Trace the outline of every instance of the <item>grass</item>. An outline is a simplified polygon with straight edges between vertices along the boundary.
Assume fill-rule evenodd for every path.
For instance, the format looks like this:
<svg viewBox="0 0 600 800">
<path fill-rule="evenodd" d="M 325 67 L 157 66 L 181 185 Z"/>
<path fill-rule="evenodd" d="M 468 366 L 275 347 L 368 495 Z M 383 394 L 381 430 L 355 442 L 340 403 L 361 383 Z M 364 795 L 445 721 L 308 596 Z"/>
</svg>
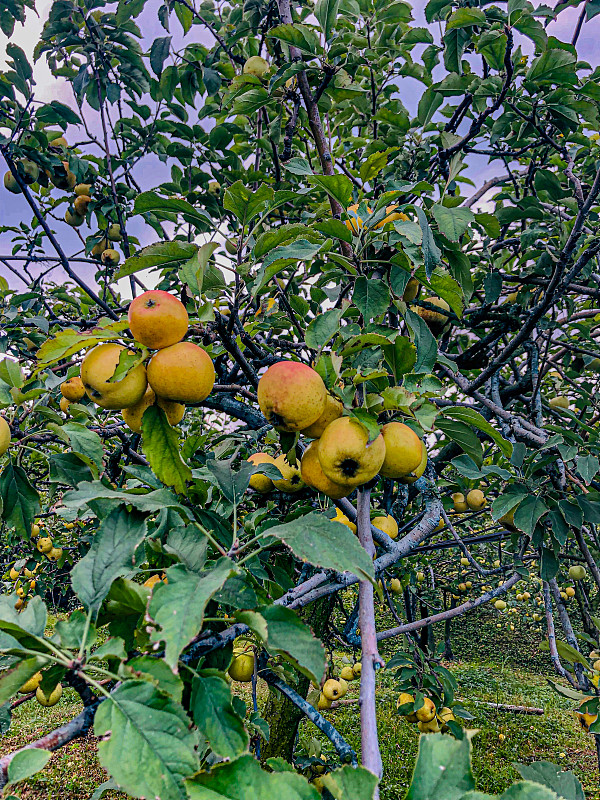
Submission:
<svg viewBox="0 0 600 800">
<path fill-rule="evenodd" d="M 475 718 L 468 726 L 479 730 L 473 741 L 473 767 L 478 789 L 491 794 L 500 793 L 519 777 L 512 763 L 549 760 L 575 772 L 583 784 L 587 800 L 600 800 L 600 784 L 593 736 L 583 732 L 571 712 L 572 703 L 554 692 L 545 677 L 554 677 L 545 654 L 538 652 L 539 634 L 524 623 L 514 631 L 496 628 L 497 615 L 484 611 L 464 619 L 453 634 L 453 646 L 457 660 L 448 664 L 459 684 L 457 695 Z M 88 800 L 96 787 L 108 778 L 97 761 L 95 739 L 91 736 L 72 743 L 54 754 L 45 770 L 17 787 L 21 800 Z M 418 745 L 418 731 L 395 713 L 396 691 L 392 674 L 383 671 L 378 677 L 378 725 L 385 772 L 381 789 L 381 800 L 397 800 L 403 796 L 409 783 Z M 76 715 L 81 709 L 79 697 L 67 688 L 59 705 L 48 710 L 33 702 L 24 703 L 14 711 L 12 726 L 2 742 L 2 753 L 10 752 L 38 738 Z M 356 703 L 325 713 L 356 751 L 360 749 L 359 709 Z M 480 705 L 477 701 L 542 707 L 545 715 L 535 717 L 499 711 Z M 314 727 L 305 721 L 300 732 L 305 737 L 316 736 Z M 122 793 L 110 791 L 103 796 L 107 800 L 127 797 Z M 352 683 L 347 698 L 358 697 L 358 683 Z M 236 684 L 237 688 L 248 702 L 248 686 Z M 327 741 L 322 739 L 325 754 L 334 755 Z M 266 688 L 263 684 L 258 698 L 264 702 Z M 388 645 L 385 655 L 388 659 L 395 648 Z"/>
</svg>

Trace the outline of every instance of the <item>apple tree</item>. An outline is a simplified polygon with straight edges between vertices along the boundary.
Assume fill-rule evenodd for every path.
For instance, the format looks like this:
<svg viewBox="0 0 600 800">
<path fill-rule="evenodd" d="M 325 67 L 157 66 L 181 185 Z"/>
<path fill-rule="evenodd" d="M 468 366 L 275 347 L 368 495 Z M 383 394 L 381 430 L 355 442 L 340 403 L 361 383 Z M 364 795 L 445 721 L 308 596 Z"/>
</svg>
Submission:
<svg viewBox="0 0 600 800">
<path fill-rule="evenodd" d="M 24 749 L 0 757 L 2 786 L 42 769 L 51 752 L 93 729 L 109 783 L 134 797 L 170 799 L 255 796 L 286 798 L 378 798 L 382 774 L 376 715 L 376 676 L 386 665 L 397 677 L 398 711 L 425 733 L 409 797 L 423 796 L 434 768 L 452 763 L 453 797 L 474 789 L 460 706 L 431 631 L 487 603 L 506 620 L 516 603 L 527 603 L 565 691 L 591 734 L 598 734 L 600 497 L 598 424 L 599 328 L 600 71 L 577 51 L 582 31 L 597 25 L 597 0 L 560 2 L 554 7 L 516 0 L 498 5 L 430 0 L 418 24 L 408 2 L 181 0 L 54 0 L 32 59 L 46 62 L 61 94 L 38 93 L 30 57 L 12 39 L 33 9 L 35 0 L 8 0 L 0 11 L 9 67 L 0 74 L 0 153 L 5 164 L 2 228 L 0 430 L 4 592 L 0 597 L 2 727 L 22 698 L 53 706 L 67 685 L 82 698 L 82 713 Z M 357 677 L 360 681 L 361 751 L 358 755 L 337 731 L 330 710 Z M 304 718 L 332 745 L 325 775 L 320 759 L 295 752 L 297 729 Z M 515 797 L 553 784 L 546 768 L 525 770 Z M 66 611 L 51 637 L 45 633 L 50 601 Z M 397 654 L 385 665 L 377 643 L 397 639 Z M 252 703 L 233 691 L 231 681 L 251 683 Z M 396 617 L 392 629 L 380 625 L 379 603 Z M 331 654 L 342 647 L 349 655 L 341 674 Z M 258 678 L 270 688 L 264 707 L 256 699 Z"/>
</svg>

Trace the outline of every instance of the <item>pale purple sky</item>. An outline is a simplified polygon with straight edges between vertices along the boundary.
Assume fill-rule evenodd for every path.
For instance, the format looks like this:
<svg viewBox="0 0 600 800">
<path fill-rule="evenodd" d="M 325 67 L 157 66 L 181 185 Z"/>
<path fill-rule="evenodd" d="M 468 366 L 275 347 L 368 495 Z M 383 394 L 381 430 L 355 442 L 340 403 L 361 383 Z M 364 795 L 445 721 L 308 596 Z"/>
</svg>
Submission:
<svg viewBox="0 0 600 800">
<path fill-rule="evenodd" d="M 42 58 L 35 67 L 36 99 L 47 101 L 57 99 L 73 105 L 70 87 L 65 82 L 54 80 Z M 53 0 L 37 0 L 38 18 L 30 11 L 25 27 L 18 25 L 13 39 L 30 57 Z M 16 225 L 21 221 L 30 222 L 31 214 L 24 198 L 7 192 L 0 182 L 0 224 Z M 584 26 L 578 42 L 578 52 L 581 59 L 586 60 L 595 66 L 599 62 L 597 41 L 600 31 L 600 15 Z M 155 160 L 136 170 L 136 177 L 144 189 L 169 178 L 169 167 Z M 148 5 L 144 13 L 138 20 L 145 35 L 143 45 L 149 47 L 155 37 L 166 35 L 155 14 L 158 4 L 154 2 Z M 549 26 L 548 33 L 569 42 L 579 14 L 579 9 L 568 9 L 560 16 L 560 21 Z M 417 100 L 421 96 L 424 86 L 411 79 L 403 78 L 402 100 L 411 113 L 415 113 Z M 499 166 L 488 165 L 486 158 L 481 156 L 472 162 L 469 176 L 479 185 L 496 172 Z M 81 244 L 72 229 L 59 221 L 53 224 L 67 253 L 73 253 Z M 155 234 L 147 227 L 134 222 L 131 227 L 132 233 L 140 238 L 143 245 L 155 241 Z M 425 0 L 417 0 L 413 5 L 416 24 L 426 26 L 424 16 Z M 0 255 L 10 253 L 12 248 L 10 236 L 0 234 Z M 15 288 L 23 288 L 23 284 L 0 264 L 0 274 L 4 275 Z M 195 26 L 192 30 L 206 44 L 212 44 L 211 35 Z M 5 38 L 0 33 L 0 68 L 4 68 Z M 174 43 L 178 45 L 177 32 L 182 30 L 173 16 Z M 89 279 L 95 270 L 82 264 L 82 275 Z M 62 270 L 56 269 L 53 274 L 57 282 L 63 280 Z M 77 139 L 76 131 L 66 133 L 70 142 Z M 521 43 L 525 51 L 531 51 L 529 39 Z M 435 36 L 438 29 L 436 25 L 430 27 Z M 62 217 L 66 204 L 60 207 Z M 144 176 L 145 171 L 149 172 L 147 180 Z M 84 236 L 88 232 L 84 226 Z M 3 163 L 0 170 L 4 172 Z"/>
</svg>

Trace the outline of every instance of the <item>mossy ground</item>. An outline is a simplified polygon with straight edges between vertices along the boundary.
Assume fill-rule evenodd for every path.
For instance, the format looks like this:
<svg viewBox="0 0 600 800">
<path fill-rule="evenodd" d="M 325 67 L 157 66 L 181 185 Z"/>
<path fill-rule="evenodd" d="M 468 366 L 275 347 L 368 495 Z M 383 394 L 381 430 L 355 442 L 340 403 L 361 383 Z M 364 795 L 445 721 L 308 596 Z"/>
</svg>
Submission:
<svg viewBox="0 0 600 800">
<path fill-rule="evenodd" d="M 538 651 L 539 633 L 524 623 L 516 625 L 516 631 L 496 627 L 498 616 L 486 610 L 460 622 L 452 634 L 456 660 L 448 665 L 459 683 L 458 696 L 475 718 L 468 726 L 480 730 L 473 740 L 473 767 L 478 789 L 491 794 L 502 792 L 518 775 L 512 763 L 549 760 L 575 772 L 583 784 L 587 800 L 600 800 L 600 780 L 593 737 L 583 732 L 571 713 L 572 703 L 559 695 L 547 684 L 547 677 L 554 678 L 545 654 Z M 74 742 L 54 754 L 43 772 L 16 787 L 15 793 L 23 800 L 88 800 L 96 787 L 107 778 L 97 761 L 95 739 L 88 738 Z M 396 692 L 392 674 L 383 671 L 378 680 L 378 724 L 385 772 L 381 790 L 381 800 L 397 800 L 403 796 L 409 783 L 418 745 L 418 731 L 395 713 Z M 1 753 L 7 753 L 37 738 L 75 716 L 82 708 L 75 692 L 66 689 L 60 704 L 47 710 L 33 702 L 25 703 L 15 710 L 10 731 L 2 740 Z M 351 704 L 326 714 L 354 748 L 359 750 L 360 740 L 358 704 Z M 475 701 L 542 707 L 544 716 L 528 716 L 493 710 Z M 104 795 L 105 800 L 115 800 L 126 796 L 113 790 Z M 352 683 L 347 698 L 358 697 L 358 683 Z M 313 736 L 316 730 L 308 723 L 303 724 L 304 735 Z M 248 687 L 237 684 L 237 689 L 249 701 Z M 398 644 L 385 647 L 387 659 Z M 263 700 L 266 692 L 263 685 L 258 697 Z"/>
</svg>

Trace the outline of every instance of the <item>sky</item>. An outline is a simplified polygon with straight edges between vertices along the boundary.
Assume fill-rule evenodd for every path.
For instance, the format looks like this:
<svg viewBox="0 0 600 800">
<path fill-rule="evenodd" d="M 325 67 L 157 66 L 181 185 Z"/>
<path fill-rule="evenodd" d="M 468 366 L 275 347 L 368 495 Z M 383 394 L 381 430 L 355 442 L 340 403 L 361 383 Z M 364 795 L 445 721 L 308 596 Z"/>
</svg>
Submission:
<svg viewBox="0 0 600 800">
<path fill-rule="evenodd" d="M 32 53 L 52 4 L 52 0 L 37 0 L 37 15 L 29 10 L 25 26 L 18 25 L 12 40 L 22 48 L 32 63 Z M 53 78 L 43 57 L 34 65 L 34 75 L 36 82 L 36 98 L 45 101 L 56 99 L 73 105 L 71 89 L 64 80 Z M 0 182 L 0 224 L 15 225 L 22 221 L 29 222 L 32 217 L 24 197 L 8 193 Z M 600 60 L 597 42 L 600 31 L 600 15 L 584 26 L 578 42 L 578 50 L 580 57 L 595 66 Z M 148 48 L 155 37 L 166 35 L 156 16 L 157 3 L 151 0 L 138 22 L 146 37 L 142 45 Z M 561 14 L 560 23 L 552 23 L 547 32 L 565 41 L 570 40 L 580 9 L 569 9 Z M 478 186 L 497 173 L 498 167 L 487 163 L 486 157 L 478 157 L 471 165 L 469 176 Z M 135 174 L 143 189 L 149 187 L 169 177 L 168 167 L 156 162 L 145 177 L 144 171 Z M 72 253 L 81 246 L 73 230 L 60 223 L 56 223 L 55 228 L 60 230 L 60 240 L 66 251 Z M 408 87 L 402 94 L 403 101 L 412 114 L 416 109 L 416 102 L 422 93 L 424 87 L 415 81 L 415 91 Z M 155 241 L 155 234 L 146 226 L 133 222 L 131 230 L 145 245 Z M 425 0 L 417 0 L 413 4 L 413 11 L 417 25 L 427 26 L 424 16 Z M 9 236 L 0 234 L 0 255 L 10 253 L 12 247 Z M 6 276 L 12 286 L 24 288 L 15 276 L 0 264 L 0 273 Z M 5 46 L 7 41 L 0 32 L 0 69 L 6 68 Z M 208 45 L 212 45 L 212 38 L 209 33 L 194 26 L 194 33 L 199 32 L 200 41 Z M 83 277 L 90 281 L 94 271 L 93 266 L 79 265 Z M 58 282 L 64 279 L 61 268 L 57 268 L 52 274 Z M 127 293 L 127 282 L 123 281 L 122 292 Z M 413 83 L 412 79 L 402 79 L 406 83 Z M 0 171 L 4 173 L 4 165 L 0 165 Z M 435 26 L 430 27 L 435 36 Z M 180 29 L 176 22 L 174 28 Z"/>
</svg>

